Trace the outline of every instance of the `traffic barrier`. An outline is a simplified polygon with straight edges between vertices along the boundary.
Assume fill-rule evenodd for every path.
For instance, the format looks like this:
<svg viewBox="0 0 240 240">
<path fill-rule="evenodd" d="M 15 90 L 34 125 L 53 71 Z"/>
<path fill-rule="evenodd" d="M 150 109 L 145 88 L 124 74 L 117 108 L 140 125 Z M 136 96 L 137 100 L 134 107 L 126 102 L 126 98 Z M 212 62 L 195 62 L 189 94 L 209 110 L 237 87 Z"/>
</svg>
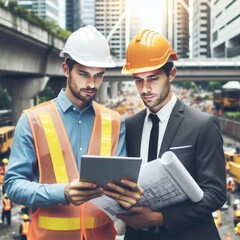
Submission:
<svg viewBox="0 0 240 240">
<path fill-rule="evenodd" d="M 240 122 L 235 121 L 228 119 L 220 117 L 218 117 L 218 118 L 222 132 L 223 133 L 237 140 L 240 140 Z"/>
</svg>

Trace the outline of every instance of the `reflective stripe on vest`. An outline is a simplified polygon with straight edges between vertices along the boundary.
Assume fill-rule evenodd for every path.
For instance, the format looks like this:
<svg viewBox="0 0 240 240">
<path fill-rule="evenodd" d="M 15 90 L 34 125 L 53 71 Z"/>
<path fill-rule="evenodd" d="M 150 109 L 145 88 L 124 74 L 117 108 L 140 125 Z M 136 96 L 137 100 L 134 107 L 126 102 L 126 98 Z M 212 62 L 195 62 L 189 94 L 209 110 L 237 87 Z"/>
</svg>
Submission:
<svg viewBox="0 0 240 240">
<path fill-rule="evenodd" d="M 68 137 L 60 116 L 52 101 L 41 105 L 43 107 L 35 107 L 25 112 L 29 119 L 33 134 L 38 160 L 39 163 L 40 183 L 56 183 L 69 182 L 79 177 L 77 168 Z M 113 225 L 111 219 L 104 213 L 89 203 L 86 203 L 81 206 L 75 206 L 71 204 L 68 206 L 58 206 L 47 209 L 39 209 L 38 213 L 32 216 L 32 235 L 30 230 L 29 239 L 34 239 L 38 231 L 42 231 L 39 235 L 43 236 L 42 232 L 50 230 L 49 234 L 53 234 L 53 230 L 58 231 L 66 237 L 67 231 L 82 230 L 85 239 L 93 239 L 88 237 L 88 231 L 93 230 L 96 228 L 105 226 L 109 228 Z M 96 103 L 93 103 L 95 113 L 95 117 L 91 140 L 89 146 L 88 154 L 94 154 L 115 155 L 117 148 L 120 129 L 120 116 Z M 84 212 L 85 207 L 88 211 L 80 217 L 80 212 Z M 91 213 L 91 207 L 96 211 Z M 37 223 L 39 228 L 35 228 Z M 38 239 L 44 239 L 42 237 Z"/>
<path fill-rule="evenodd" d="M 56 177 L 56 182 L 59 183 L 64 183 L 68 182 L 68 178 L 66 168 L 62 166 L 65 166 L 64 159 L 61 148 L 56 131 L 50 115 L 51 114 L 45 113 L 39 113 L 39 117 L 43 127 L 47 141 L 49 148 L 52 160 L 54 172 Z"/>
<path fill-rule="evenodd" d="M 102 126 L 101 142 L 100 155 L 105 156 L 110 156 L 111 154 L 111 134 L 112 126 L 111 115 L 109 114 L 103 114 L 101 115 L 102 121 L 101 128 Z"/>
<path fill-rule="evenodd" d="M 40 216 L 38 218 L 39 223 L 39 227 L 50 230 L 59 230 L 63 231 L 70 230 L 77 230 L 81 228 L 81 221 L 80 217 L 76 218 L 57 218 Z M 84 227 L 87 229 L 93 229 L 104 225 L 108 223 L 109 223 L 109 219 L 98 216 L 100 217 L 84 217 Z"/>
</svg>

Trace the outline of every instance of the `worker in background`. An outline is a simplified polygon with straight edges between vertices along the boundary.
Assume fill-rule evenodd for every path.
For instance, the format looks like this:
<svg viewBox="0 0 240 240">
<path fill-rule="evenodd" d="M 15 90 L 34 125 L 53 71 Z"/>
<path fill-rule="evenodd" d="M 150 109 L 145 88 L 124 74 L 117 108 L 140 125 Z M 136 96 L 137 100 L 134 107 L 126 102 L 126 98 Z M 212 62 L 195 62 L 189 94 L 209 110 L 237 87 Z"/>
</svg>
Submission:
<svg viewBox="0 0 240 240">
<path fill-rule="evenodd" d="M 240 223 L 237 223 L 236 227 L 234 227 L 234 234 L 236 235 L 240 235 Z"/>
<path fill-rule="evenodd" d="M 3 163 L 2 170 L 3 177 L 2 190 L 2 194 L 4 195 L 6 191 L 5 192 L 5 188 L 4 179 L 8 164 L 8 160 L 9 159 L 6 158 L 2 159 L 2 165 Z"/>
<path fill-rule="evenodd" d="M 238 206 L 234 211 L 233 222 L 235 228 L 236 226 L 240 221 L 240 209 Z"/>
<path fill-rule="evenodd" d="M 3 170 L 3 171 L 5 175 L 7 168 L 8 164 L 8 160 L 9 159 L 5 158 L 3 160 L 2 158 Z"/>
<path fill-rule="evenodd" d="M 230 174 L 230 166 L 228 161 L 226 161 L 225 165 L 226 173 L 229 174 Z"/>
<path fill-rule="evenodd" d="M 82 155 L 109 155 L 126 156 L 125 141 L 125 125 L 119 114 L 94 101 L 97 93 L 103 81 L 106 68 L 111 68 L 115 66 L 111 56 L 108 43 L 104 36 L 93 26 L 88 25 L 73 32 L 68 38 L 59 56 L 63 58 L 62 69 L 66 79 L 66 88 L 62 89 L 56 98 L 24 111 L 19 120 L 16 127 L 7 170 L 5 177 L 6 190 L 9 197 L 14 203 L 32 208 L 31 222 L 28 235 L 28 239 L 35 240 L 55 239 L 60 240 L 114 240 L 116 235 L 113 221 L 102 211 L 88 201 L 106 194 L 104 189 L 93 183 L 79 180 L 79 171 Z M 140 198 L 143 192 L 136 183 L 123 178 L 122 184 L 129 188 L 128 192 L 122 187 L 111 183 L 109 187 L 118 192 L 117 202 L 124 208 L 132 207 Z"/>
<path fill-rule="evenodd" d="M 239 199 L 235 199 L 233 203 L 233 208 L 234 212 L 238 207 L 240 210 L 240 200 Z"/>
<path fill-rule="evenodd" d="M 227 203 L 230 207 L 231 203 L 231 195 L 233 191 L 234 193 L 235 188 L 235 184 L 233 178 L 229 175 L 231 174 L 227 174 L 226 186 L 227 192 Z"/>
<path fill-rule="evenodd" d="M 19 232 L 20 240 L 27 240 L 27 236 L 29 229 L 30 224 L 29 217 L 27 214 L 24 214 L 22 217 L 22 221 L 19 227 Z"/>
<path fill-rule="evenodd" d="M 0 184 L 3 184 L 4 180 L 4 173 L 3 166 L 0 166 Z"/>
<path fill-rule="evenodd" d="M 12 204 L 6 193 L 5 192 L 3 201 L 2 216 L 2 221 L 3 225 L 4 223 L 5 217 L 7 221 L 7 225 L 10 226 L 11 224 L 11 214 Z"/>
</svg>

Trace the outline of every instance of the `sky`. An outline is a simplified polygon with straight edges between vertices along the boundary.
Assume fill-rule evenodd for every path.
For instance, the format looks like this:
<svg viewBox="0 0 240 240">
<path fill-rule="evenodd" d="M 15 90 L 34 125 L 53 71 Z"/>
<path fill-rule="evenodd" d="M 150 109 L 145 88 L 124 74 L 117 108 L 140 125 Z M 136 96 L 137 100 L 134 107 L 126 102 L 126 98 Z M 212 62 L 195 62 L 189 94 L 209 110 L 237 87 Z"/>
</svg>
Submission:
<svg viewBox="0 0 240 240">
<path fill-rule="evenodd" d="M 163 18 L 163 12 L 162 14 L 163 6 L 163 0 L 128 0 L 129 2 L 130 3 L 135 5 L 138 9 L 142 17 L 142 20 L 143 28 L 149 28 L 149 29 L 161 32 L 162 31 L 162 27 L 161 22 Z"/>
</svg>

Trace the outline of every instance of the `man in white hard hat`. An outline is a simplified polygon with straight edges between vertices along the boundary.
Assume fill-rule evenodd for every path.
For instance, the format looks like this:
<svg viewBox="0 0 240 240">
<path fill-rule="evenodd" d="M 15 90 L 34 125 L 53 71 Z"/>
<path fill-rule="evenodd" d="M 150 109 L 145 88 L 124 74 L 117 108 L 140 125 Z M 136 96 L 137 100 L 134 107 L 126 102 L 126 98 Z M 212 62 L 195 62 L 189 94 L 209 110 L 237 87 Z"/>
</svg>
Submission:
<svg viewBox="0 0 240 240">
<path fill-rule="evenodd" d="M 116 233 L 112 220 L 104 213 L 88 202 L 92 199 L 107 194 L 103 189 L 92 183 L 79 181 L 79 168 L 82 154 L 101 155 L 102 151 L 106 155 L 112 155 L 125 156 L 126 152 L 124 143 L 125 133 L 124 123 L 120 118 L 119 114 L 97 103 L 93 100 L 103 80 L 105 69 L 115 66 L 110 54 L 109 46 L 103 35 L 92 26 L 87 26 L 77 30 L 71 34 L 60 54 L 64 59 L 62 68 L 67 80 L 66 89 L 62 89 L 57 98 L 27 110 L 22 115 L 17 125 L 5 180 L 6 188 L 10 199 L 15 203 L 32 208 L 31 224 L 28 235 L 28 239 L 33 240 L 54 239 L 61 240 L 65 239 L 78 240 L 115 240 Z M 119 192 L 120 199 L 116 199 L 125 208 L 129 208 L 140 198 L 142 191 L 135 183 L 127 180 L 123 183 L 132 190 L 126 191 L 119 186 L 113 185 L 114 190 Z"/>
</svg>

